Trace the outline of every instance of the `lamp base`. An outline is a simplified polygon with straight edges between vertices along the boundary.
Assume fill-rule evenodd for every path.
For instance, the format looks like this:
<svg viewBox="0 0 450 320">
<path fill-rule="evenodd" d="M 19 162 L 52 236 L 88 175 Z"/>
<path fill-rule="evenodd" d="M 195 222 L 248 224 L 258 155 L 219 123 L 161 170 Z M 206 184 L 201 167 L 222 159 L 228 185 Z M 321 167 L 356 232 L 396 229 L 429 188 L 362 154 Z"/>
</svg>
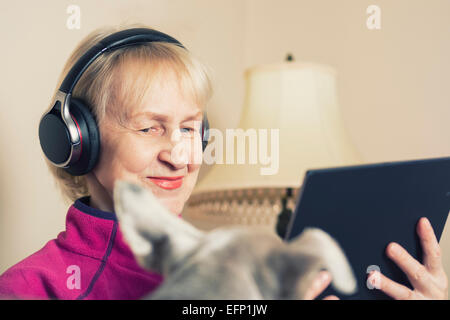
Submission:
<svg viewBox="0 0 450 320">
<path fill-rule="evenodd" d="M 182 215 L 185 220 L 202 230 L 210 230 L 221 226 L 232 225 L 257 226 L 267 228 L 275 232 L 279 214 L 286 208 L 293 211 L 295 207 L 299 192 L 301 188 L 248 188 L 244 189 L 222 190 L 193 194 L 185 205 Z M 282 201 L 287 199 L 285 206 Z"/>
</svg>

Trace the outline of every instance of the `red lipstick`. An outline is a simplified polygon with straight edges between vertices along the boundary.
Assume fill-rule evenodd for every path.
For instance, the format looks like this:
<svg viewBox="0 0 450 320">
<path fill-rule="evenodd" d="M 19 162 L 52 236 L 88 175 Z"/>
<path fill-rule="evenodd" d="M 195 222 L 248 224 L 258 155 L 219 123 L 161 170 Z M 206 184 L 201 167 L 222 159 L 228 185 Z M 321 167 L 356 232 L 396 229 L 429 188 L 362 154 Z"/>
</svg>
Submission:
<svg viewBox="0 0 450 320">
<path fill-rule="evenodd" d="M 160 176 L 158 177 L 148 177 L 153 183 L 160 187 L 164 189 L 170 190 L 179 188 L 182 184 L 184 176 L 170 177 L 166 177 Z"/>
</svg>

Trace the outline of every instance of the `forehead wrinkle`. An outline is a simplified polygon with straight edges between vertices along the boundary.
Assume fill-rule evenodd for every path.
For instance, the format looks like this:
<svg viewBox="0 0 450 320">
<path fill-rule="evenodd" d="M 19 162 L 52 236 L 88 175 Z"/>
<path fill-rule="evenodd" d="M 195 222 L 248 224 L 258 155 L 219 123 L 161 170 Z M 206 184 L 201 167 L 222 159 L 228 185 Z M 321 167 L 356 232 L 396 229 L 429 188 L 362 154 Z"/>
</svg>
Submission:
<svg viewBox="0 0 450 320">
<path fill-rule="evenodd" d="M 150 111 L 144 111 L 139 113 L 130 115 L 133 118 L 145 118 L 166 121 L 168 120 L 169 116 L 161 113 L 158 113 Z M 195 120 L 203 113 L 200 109 L 199 111 L 194 114 L 188 115 L 181 121 Z"/>
<path fill-rule="evenodd" d="M 152 112 L 150 111 L 147 111 L 136 114 L 134 114 L 130 117 L 135 118 L 144 118 L 149 119 L 166 122 L 168 120 L 169 116 L 164 114 Z"/>
<path fill-rule="evenodd" d="M 114 100 L 112 104 L 115 105 L 114 109 L 112 113 L 119 122 L 124 125 L 134 117 L 134 113 L 145 109 L 144 103 L 150 99 L 156 90 L 166 90 L 170 86 L 176 88 L 183 98 L 196 105 L 198 105 L 197 97 L 190 87 L 185 85 L 186 79 L 184 79 L 181 71 L 177 70 L 177 66 L 175 62 L 161 60 L 157 61 L 139 58 L 135 59 L 127 58 L 121 60 L 116 69 L 115 79 L 113 89 Z M 196 118 L 197 114 L 191 118 Z"/>
</svg>

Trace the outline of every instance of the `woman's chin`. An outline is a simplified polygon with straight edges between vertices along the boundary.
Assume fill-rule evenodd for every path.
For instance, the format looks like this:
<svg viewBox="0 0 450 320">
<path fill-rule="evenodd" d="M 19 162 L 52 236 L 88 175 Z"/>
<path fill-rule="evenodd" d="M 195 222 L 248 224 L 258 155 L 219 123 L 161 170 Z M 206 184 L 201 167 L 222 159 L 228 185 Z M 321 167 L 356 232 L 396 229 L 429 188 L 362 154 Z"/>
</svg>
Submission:
<svg viewBox="0 0 450 320">
<path fill-rule="evenodd" d="M 186 191 L 183 187 L 171 190 L 165 189 L 160 187 L 156 185 L 152 182 L 146 179 L 145 184 L 147 188 L 168 210 L 177 215 L 182 211 L 186 200 L 189 198 L 186 195 Z"/>
<path fill-rule="evenodd" d="M 161 203 L 172 213 L 176 215 L 179 215 L 183 209 L 184 203 L 183 203 L 180 201 L 176 201 L 168 199 L 161 199 Z"/>
</svg>

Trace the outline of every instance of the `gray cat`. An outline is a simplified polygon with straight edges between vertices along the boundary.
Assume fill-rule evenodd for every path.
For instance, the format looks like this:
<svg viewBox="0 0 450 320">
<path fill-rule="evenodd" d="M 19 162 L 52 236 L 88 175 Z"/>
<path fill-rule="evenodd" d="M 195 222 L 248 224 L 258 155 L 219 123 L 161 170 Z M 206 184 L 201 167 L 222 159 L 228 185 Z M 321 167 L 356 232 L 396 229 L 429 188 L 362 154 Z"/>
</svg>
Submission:
<svg viewBox="0 0 450 320">
<path fill-rule="evenodd" d="M 164 277 L 164 281 L 158 289 L 144 299 L 303 299 L 313 280 L 322 269 L 328 270 L 332 276 L 332 284 L 335 289 L 346 294 L 352 294 L 356 289 L 356 280 L 347 259 L 337 243 L 326 233 L 318 229 L 308 229 L 290 243 L 283 242 L 275 233 L 263 228 L 231 226 L 218 228 L 208 232 L 201 231 L 169 211 L 148 191 L 140 186 L 122 181 L 117 181 L 114 190 L 114 199 L 115 211 L 120 222 L 120 228 L 136 259 L 143 268 L 161 273 Z"/>
</svg>

